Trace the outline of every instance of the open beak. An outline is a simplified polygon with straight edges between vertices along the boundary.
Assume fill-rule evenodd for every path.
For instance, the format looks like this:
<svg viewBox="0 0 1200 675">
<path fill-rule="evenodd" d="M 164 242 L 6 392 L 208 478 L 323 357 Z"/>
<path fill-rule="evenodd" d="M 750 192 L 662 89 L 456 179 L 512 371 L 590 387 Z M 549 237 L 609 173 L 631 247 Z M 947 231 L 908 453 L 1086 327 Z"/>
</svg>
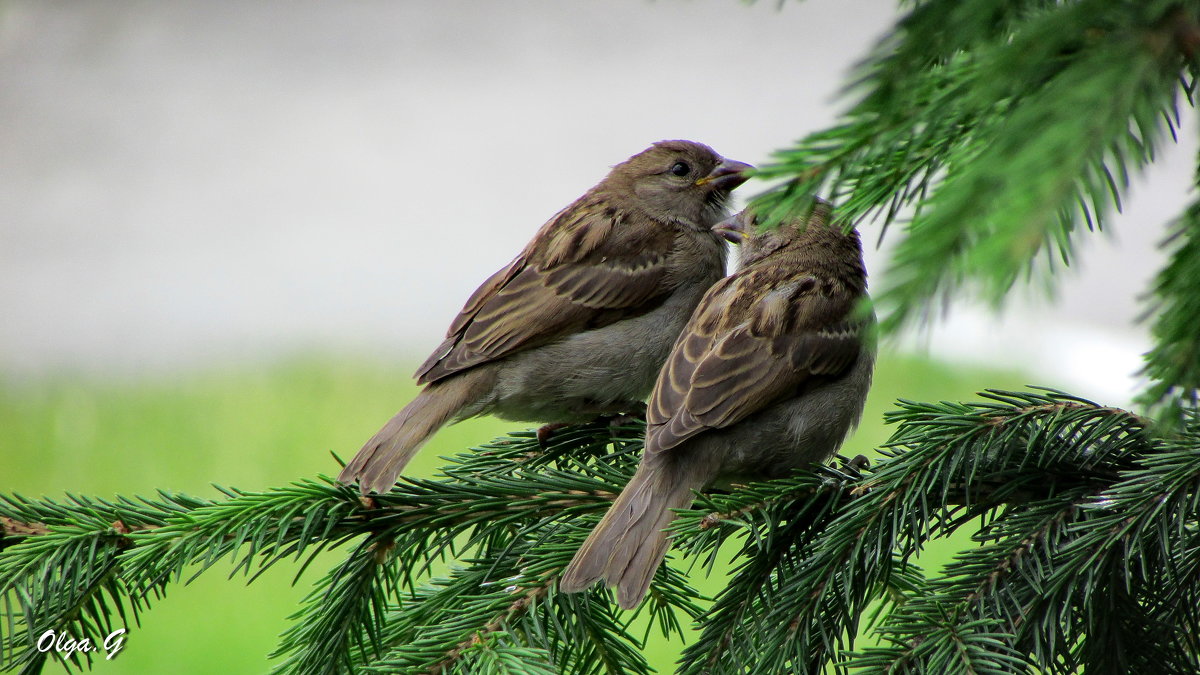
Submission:
<svg viewBox="0 0 1200 675">
<path fill-rule="evenodd" d="M 746 221 L 750 218 L 745 211 L 741 212 L 714 225 L 712 231 L 731 243 L 736 244 L 741 244 L 746 238 L 749 225 Z"/>
<path fill-rule="evenodd" d="M 696 185 L 707 185 L 713 190 L 731 191 L 748 180 L 749 176 L 747 172 L 753 169 L 752 165 L 733 160 L 725 159 L 707 175 L 696 181 Z"/>
</svg>

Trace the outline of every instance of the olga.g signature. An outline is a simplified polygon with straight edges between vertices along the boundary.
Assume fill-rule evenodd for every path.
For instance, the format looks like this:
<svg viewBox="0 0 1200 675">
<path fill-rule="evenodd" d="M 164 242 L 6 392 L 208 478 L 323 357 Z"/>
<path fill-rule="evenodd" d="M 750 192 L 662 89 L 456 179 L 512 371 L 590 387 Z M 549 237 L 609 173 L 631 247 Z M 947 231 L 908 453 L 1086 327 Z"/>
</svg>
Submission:
<svg viewBox="0 0 1200 675">
<path fill-rule="evenodd" d="M 38 651 L 44 653 L 52 650 L 68 658 L 72 653 L 89 653 L 103 650 L 106 654 L 105 659 L 110 660 L 124 647 L 126 629 L 115 630 L 106 637 L 101 645 L 96 645 L 87 637 L 77 640 L 65 633 L 59 633 L 51 629 L 44 632 L 39 638 L 35 646 Z"/>
</svg>

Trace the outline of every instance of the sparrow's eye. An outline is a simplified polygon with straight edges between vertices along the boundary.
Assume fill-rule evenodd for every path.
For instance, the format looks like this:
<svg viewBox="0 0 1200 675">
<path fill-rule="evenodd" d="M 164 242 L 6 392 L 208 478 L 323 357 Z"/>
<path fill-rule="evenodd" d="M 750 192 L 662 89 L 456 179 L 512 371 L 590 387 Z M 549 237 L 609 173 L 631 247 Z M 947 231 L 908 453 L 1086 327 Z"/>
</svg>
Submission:
<svg viewBox="0 0 1200 675">
<path fill-rule="evenodd" d="M 673 175 L 681 177 L 686 176 L 691 172 L 690 166 L 684 162 L 677 162 L 671 167 L 670 171 Z"/>
</svg>

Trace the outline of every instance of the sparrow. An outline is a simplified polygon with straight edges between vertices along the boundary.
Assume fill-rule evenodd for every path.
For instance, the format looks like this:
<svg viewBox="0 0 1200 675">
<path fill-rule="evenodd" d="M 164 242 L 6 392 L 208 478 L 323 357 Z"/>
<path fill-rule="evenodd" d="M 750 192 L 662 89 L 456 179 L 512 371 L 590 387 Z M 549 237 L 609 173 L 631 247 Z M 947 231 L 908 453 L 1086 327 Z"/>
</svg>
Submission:
<svg viewBox="0 0 1200 675">
<path fill-rule="evenodd" d="M 445 339 L 415 373 L 422 391 L 374 435 L 337 477 L 343 484 L 358 481 L 361 493 L 388 491 L 418 448 L 444 424 L 490 413 L 507 420 L 565 423 L 589 421 L 601 415 L 640 411 L 671 346 L 706 290 L 724 276 L 726 243 L 712 228 L 729 214 L 726 205 L 730 192 L 747 180 L 750 165 L 723 158 L 705 144 L 680 140 L 660 141 L 614 167 L 603 180 L 544 224 L 515 259 L 483 282 L 451 323 Z"/>
<path fill-rule="evenodd" d="M 768 231 L 756 232 L 753 215 L 745 211 L 714 229 L 733 242 L 742 241 L 740 268 L 706 292 L 672 349 L 649 398 L 644 453 L 634 475 L 564 570 L 558 585 L 563 592 L 580 592 L 599 580 L 616 589 L 619 606 L 629 610 L 641 601 L 667 552 L 672 510 L 689 506 L 697 490 L 783 476 L 832 455 L 860 420 L 872 376 L 874 360 L 874 316 L 867 301 L 866 274 L 859 235 L 832 223 L 829 205 L 819 201 L 806 220 L 787 223 Z"/>
</svg>

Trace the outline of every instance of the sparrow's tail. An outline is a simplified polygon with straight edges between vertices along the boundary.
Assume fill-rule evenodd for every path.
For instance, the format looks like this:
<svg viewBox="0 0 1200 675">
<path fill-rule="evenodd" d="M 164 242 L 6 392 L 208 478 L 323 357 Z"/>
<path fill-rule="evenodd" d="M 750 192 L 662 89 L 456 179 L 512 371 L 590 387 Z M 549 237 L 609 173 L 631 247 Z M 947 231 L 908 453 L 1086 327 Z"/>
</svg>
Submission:
<svg viewBox="0 0 1200 675">
<path fill-rule="evenodd" d="M 569 593 L 583 591 L 602 578 L 609 587 L 616 587 L 619 606 L 625 609 L 636 607 L 645 595 L 655 572 L 665 557 L 669 543 L 665 529 L 675 517 L 672 509 L 687 507 L 693 499 L 693 490 L 701 488 L 704 483 L 681 463 L 656 459 L 643 462 L 609 510 L 575 555 L 559 580 L 559 590 Z"/>
<path fill-rule="evenodd" d="M 338 475 L 338 480 L 347 484 L 358 480 L 363 495 L 373 491 L 381 494 L 391 489 L 400 473 L 421 446 L 439 429 L 452 419 L 467 405 L 476 400 L 490 388 L 494 375 L 489 368 L 476 368 L 428 385 L 407 405 L 384 425 L 359 451 Z"/>
</svg>

